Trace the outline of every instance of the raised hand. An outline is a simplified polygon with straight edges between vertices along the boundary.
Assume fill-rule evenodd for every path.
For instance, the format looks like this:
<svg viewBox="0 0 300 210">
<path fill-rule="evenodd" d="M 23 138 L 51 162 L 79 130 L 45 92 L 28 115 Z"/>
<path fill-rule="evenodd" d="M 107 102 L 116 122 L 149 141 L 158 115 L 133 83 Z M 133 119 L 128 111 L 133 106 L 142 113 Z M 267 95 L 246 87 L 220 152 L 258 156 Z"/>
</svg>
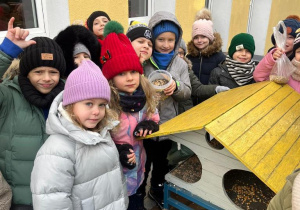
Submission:
<svg viewBox="0 0 300 210">
<path fill-rule="evenodd" d="M 30 40 L 26 41 L 25 40 L 29 34 L 29 31 L 24 29 L 22 29 L 19 27 L 17 27 L 13 28 L 13 25 L 15 18 L 13 17 L 9 20 L 8 25 L 8 30 L 6 36 L 6 38 L 13 42 L 16 45 L 23 49 L 33 44 L 37 44 L 36 43 L 34 40 Z"/>
</svg>

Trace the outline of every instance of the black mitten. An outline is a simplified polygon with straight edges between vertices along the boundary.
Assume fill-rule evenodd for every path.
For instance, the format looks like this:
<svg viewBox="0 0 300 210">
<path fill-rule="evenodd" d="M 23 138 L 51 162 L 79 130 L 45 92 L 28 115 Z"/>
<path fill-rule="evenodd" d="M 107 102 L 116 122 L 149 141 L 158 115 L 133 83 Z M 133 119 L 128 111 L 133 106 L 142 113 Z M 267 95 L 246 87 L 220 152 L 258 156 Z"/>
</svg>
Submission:
<svg viewBox="0 0 300 210">
<path fill-rule="evenodd" d="M 131 170 L 132 169 L 136 166 L 136 163 L 129 163 L 128 160 L 129 160 L 127 156 L 128 155 L 132 153 L 128 150 L 130 149 L 134 150 L 133 149 L 132 145 L 128 144 L 116 144 L 117 150 L 118 148 L 120 163 L 121 161 L 122 166 L 127 168 Z"/>
<path fill-rule="evenodd" d="M 133 132 L 134 137 L 140 137 L 136 135 L 138 134 L 140 129 L 146 130 L 146 129 L 148 130 L 147 135 L 149 134 L 149 131 L 152 131 L 152 133 L 159 131 L 159 125 L 155 122 L 151 120 L 146 120 L 139 122 Z"/>
</svg>

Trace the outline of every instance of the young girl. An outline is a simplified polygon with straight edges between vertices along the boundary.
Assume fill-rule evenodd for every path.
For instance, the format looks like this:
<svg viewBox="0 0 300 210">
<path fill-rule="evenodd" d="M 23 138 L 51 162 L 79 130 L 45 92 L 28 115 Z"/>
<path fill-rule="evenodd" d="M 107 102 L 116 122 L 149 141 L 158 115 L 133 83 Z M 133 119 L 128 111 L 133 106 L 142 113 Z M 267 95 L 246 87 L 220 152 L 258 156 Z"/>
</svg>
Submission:
<svg viewBox="0 0 300 210">
<path fill-rule="evenodd" d="M 50 110 L 46 129 L 50 136 L 37 154 L 31 176 L 31 190 L 33 194 L 33 207 L 40 210 L 47 209 L 80 209 L 84 210 L 99 209 L 117 209 L 124 210 L 127 208 L 128 200 L 126 193 L 126 183 L 122 173 L 118 152 L 109 132 L 118 124 L 116 115 L 112 110 L 107 108 L 107 105 L 110 101 L 110 88 L 108 83 L 98 66 L 91 61 L 84 61 L 79 67 L 70 74 L 66 81 L 65 88 L 54 100 Z"/>
<path fill-rule="evenodd" d="M 218 64 L 220 65 L 211 71 L 209 82 L 211 84 L 226 86 L 232 89 L 238 87 L 253 83 L 255 82 L 253 78 L 253 73 L 255 69 L 255 63 L 252 59 L 254 54 L 255 48 L 255 43 L 252 35 L 245 33 L 241 33 L 236 35 L 232 38 L 231 43 L 228 50 L 228 54 L 224 63 Z"/>
<path fill-rule="evenodd" d="M 19 73 L 12 78 L 5 78 L 0 85 L 0 137 L 1 141 L 0 152 L 0 169 L 4 177 L 12 189 L 13 194 L 12 209 L 32 209 L 32 195 L 30 189 L 30 176 L 33 166 L 33 162 L 37 152 L 48 136 L 45 131 L 45 126 L 50 106 L 53 100 L 64 88 L 64 82 L 59 78 L 65 72 L 65 61 L 62 51 L 56 42 L 46 37 L 36 37 L 26 42 L 25 39 L 28 35 L 28 31 L 18 28 L 13 28 L 14 18 L 11 18 L 8 24 L 8 31 L 6 37 L 0 47 L 0 72 L 4 72 L 13 59 L 17 57 L 19 53 L 23 52 L 20 62 Z"/>
<path fill-rule="evenodd" d="M 94 11 L 88 18 L 86 24 L 87 24 L 87 28 L 96 36 L 101 46 L 103 43 L 104 36 L 103 34 L 105 25 L 111 20 L 107 13 L 106 13 L 103 11 Z"/>
<path fill-rule="evenodd" d="M 145 75 L 149 76 L 151 72 L 160 69 L 168 71 L 172 76 L 173 80 L 170 86 L 165 89 L 164 92 L 168 97 L 164 100 L 160 102 L 158 107 L 160 115 L 160 124 L 161 124 L 175 117 L 178 113 L 178 102 L 189 99 L 191 95 L 191 89 L 187 63 L 184 60 L 177 56 L 176 52 L 180 44 L 182 36 L 182 29 L 175 15 L 168 12 L 162 11 L 154 14 L 149 21 L 149 27 L 153 32 L 155 42 L 153 56 L 147 61 L 144 67 Z M 168 164 L 167 155 L 172 145 L 172 141 L 168 139 L 168 135 L 163 137 L 155 138 L 156 141 L 151 140 L 145 141 L 145 146 L 147 154 L 147 159 L 144 186 L 146 186 L 146 179 L 150 170 L 151 165 L 153 162 L 153 167 L 151 179 L 151 186 L 149 194 L 151 198 L 155 200 L 158 205 L 163 209 L 163 186 L 165 174 L 168 172 Z"/>
<path fill-rule="evenodd" d="M 200 10 L 192 27 L 192 40 L 188 43 L 187 47 L 188 49 L 188 53 L 187 58 L 192 61 L 193 70 L 195 74 L 199 79 L 202 84 L 207 85 L 208 83 L 211 70 L 218 66 L 218 64 L 225 60 L 225 55 L 221 52 L 222 42 L 221 37 L 219 33 L 213 33 L 213 23 L 211 19 L 211 14 L 208 9 L 204 8 L 205 9 Z M 198 100 L 193 100 L 195 106 L 202 101 L 195 98 Z"/>
<path fill-rule="evenodd" d="M 64 55 L 66 62 L 66 71 L 64 76 L 66 79 L 71 72 L 72 71 L 79 66 L 82 61 L 87 59 L 92 61 L 101 68 L 100 57 L 100 45 L 93 33 L 87 29 L 83 26 L 79 25 L 71 25 L 66 28 L 60 32 L 58 34 L 55 38 L 55 40 L 62 49 L 64 53 Z"/>
<path fill-rule="evenodd" d="M 272 69 L 277 59 L 281 57 L 282 54 L 278 55 L 274 53 L 277 51 L 272 50 L 271 52 L 267 54 L 259 64 L 255 70 L 253 75 L 255 80 L 258 81 L 262 81 L 269 80 L 269 76 Z M 295 56 L 292 60 L 292 64 L 294 65 L 296 69 L 291 76 L 288 81 L 288 83 L 293 89 L 299 93 L 300 93 L 300 29 L 296 32 L 298 33 L 296 38 L 293 44 L 293 48 L 292 53 Z"/>
<path fill-rule="evenodd" d="M 109 81 L 112 91 L 111 108 L 118 111 L 120 123 L 120 129 L 112 134 L 114 142 L 120 146 L 127 144 L 131 145 L 135 154 L 136 160 L 136 166 L 131 171 L 124 167 L 123 171 L 127 179 L 127 184 L 129 199 L 129 205 L 128 209 L 136 210 L 140 209 L 144 209 L 143 201 L 145 196 L 138 190 L 144 179 L 144 175 L 146 155 L 143 145 L 143 141 L 136 138 L 142 136 L 158 131 L 159 127 L 158 125 L 159 117 L 156 107 L 156 102 L 153 96 L 155 94 L 148 80 L 143 75 L 143 69 L 138 57 L 129 40 L 123 33 L 123 29 L 121 25 L 115 21 L 111 21 L 106 25 L 104 34 L 105 38 L 102 48 L 101 56 L 103 65 L 103 74 Z"/>
<path fill-rule="evenodd" d="M 136 53 L 140 59 L 141 64 L 145 64 L 145 61 L 149 59 L 151 57 L 153 48 L 153 36 L 152 32 L 146 25 L 138 23 L 134 24 L 136 25 L 131 25 L 128 29 L 126 35 L 130 40 L 133 47 Z"/>
</svg>

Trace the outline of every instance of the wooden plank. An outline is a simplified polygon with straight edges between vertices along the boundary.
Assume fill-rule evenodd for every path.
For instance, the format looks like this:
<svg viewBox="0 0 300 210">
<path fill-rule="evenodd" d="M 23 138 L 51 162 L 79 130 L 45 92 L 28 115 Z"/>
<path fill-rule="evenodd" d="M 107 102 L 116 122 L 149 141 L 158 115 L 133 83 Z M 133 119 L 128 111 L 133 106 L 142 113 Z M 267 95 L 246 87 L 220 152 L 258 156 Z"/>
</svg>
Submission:
<svg viewBox="0 0 300 210">
<path fill-rule="evenodd" d="M 224 113 L 229 110 L 237 104 L 254 94 L 261 89 L 268 85 L 274 85 L 281 86 L 271 82 L 265 81 L 233 89 L 225 92 L 219 93 L 198 105 L 176 117 L 162 124 L 159 131 L 151 135 L 149 135 L 145 138 L 150 138 L 158 136 L 162 136 L 176 133 L 202 129 L 204 126 Z"/>
<path fill-rule="evenodd" d="M 268 180 L 267 178 L 266 184 L 275 192 L 279 192 L 277 191 L 281 190 L 285 183 L 286 177 L 290 174 L 291 174 L 297 165 L 299 165 L 299 161 L 294 161 L 297 159 L 299 160 L 300 148 L 300 141 L 298 138 L 295 144 L 291 145 L 291 149 L 288 152 L 283 158 L 283 159 L 270 176 Z"/>
<path fill-rule="evenodd" d="M 213 129 L 210 131 L 215 138 L 219 140 L 225 147 L 230 147 L 230 151 L 241 152 L 231 148 L 231 145 L 238 139 L 248 130 L 267 114 L 275 107 L 282 102 L 283 99 L 287 97 L 293 91 L 289 86 L 284 86 L 269 97 L 260 104 L 252 109 L 251 112 L 249 112 L 225 130 L 218 134 L 215 134 Z M 251 138 L 258 139 L 261 132 L 258 134 L 254 132 Z M 272 125 L 266 123 L 262 129 L 268 129 Z M 252 145 L 252 143 L 248 141 L 248 139 L 243 143 Z M 247 148 L 249 146 L 243 145 Z M 236 113 L 232 112 L 232 114 L 233 115 Z M 233 154 L 237 155 L 236 153 Z"/>
<path fill-rule="evenodd" d="M 218 135 L 221 132 L 226 129 L 247 113 L 257 106 L 269 97 L 281 87 L 274 83 L 272 83 L 258 91 L 258 92 L 248 98 L 235 106 L 235 107 L 207 125 L 205 129 L 210 132 L 212 129 L 214 133 L 214 134 Z"/>
</svg>

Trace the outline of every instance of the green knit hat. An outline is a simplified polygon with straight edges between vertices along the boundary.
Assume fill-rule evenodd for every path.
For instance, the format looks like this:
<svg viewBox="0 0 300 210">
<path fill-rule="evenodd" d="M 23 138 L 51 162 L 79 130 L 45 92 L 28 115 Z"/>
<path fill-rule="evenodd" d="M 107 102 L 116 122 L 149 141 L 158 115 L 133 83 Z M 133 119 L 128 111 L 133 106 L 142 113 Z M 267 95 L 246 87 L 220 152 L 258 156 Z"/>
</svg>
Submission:
<svg viewBox="0 0 300 210">
<path fill-rule="evenodd" d="M 242 49 L 248 49 L 252 56 L 252 59 L 254 54 L 255 48 L 255 43 L 252 35 L 245 33 L 241 33 L 239 34 L 238 34 L 232 38 L 231 43 L 229 47 L 228 52 L 229 56 L 232 58 L 233 55 L 237 50 Z"/>
</svg>

